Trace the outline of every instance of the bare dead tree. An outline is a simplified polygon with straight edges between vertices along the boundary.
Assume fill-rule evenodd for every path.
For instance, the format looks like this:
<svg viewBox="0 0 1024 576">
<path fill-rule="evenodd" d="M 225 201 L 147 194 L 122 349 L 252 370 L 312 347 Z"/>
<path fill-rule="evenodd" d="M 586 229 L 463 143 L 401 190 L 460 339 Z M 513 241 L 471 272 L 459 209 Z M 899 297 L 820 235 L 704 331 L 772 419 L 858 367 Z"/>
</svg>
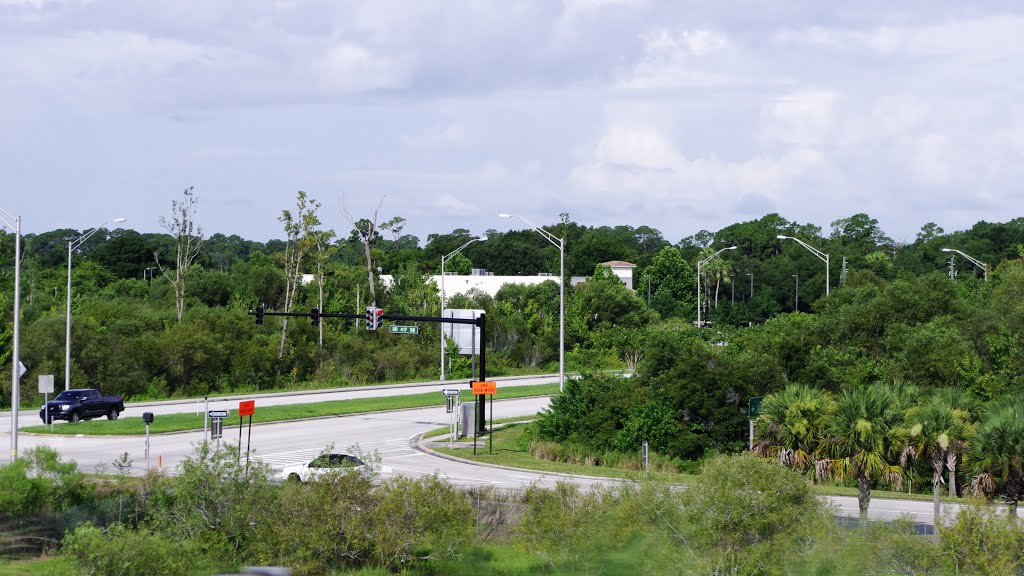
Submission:
<svg viewBox="0 0 1024 576">
<path fill-rule="evenodd" d="M 378 220 L 379 210 L 383 203 L 384 198 L 382 198 L 374 212 L 372 220 L 364 219 L 356 220 L 353 216 L 347 209 L 344 199 L 344 194 L 339 199 L 340 208 L 346 219 L 350 222 L 364 247 L 365 258 L 367 267 L 371 301 L 371 305 L 376 306 L 376 297 L 375 282 L 372 258 L 371 247 L 378 234 Z"/>
<path fill-rule="evenodd" d="M 172 201 L 172 213 L 170 218 L 160 217 L 159 223 L 175 240 L 175 267 L 172 276 L 161 264 L 159 252 L 153 252 L 157 266 L 163 275 L 171 282 L 175 289 L 175 295 L 177 322 L 181 322 L 185 307 L 187 277 L 193 261 L 198 254 L 204 239 L 201 227 L 195 224 L 198 202 L 198 198 L 194 192 L 194 186 L 184 190 L 184 199 Z"/>
</svg>

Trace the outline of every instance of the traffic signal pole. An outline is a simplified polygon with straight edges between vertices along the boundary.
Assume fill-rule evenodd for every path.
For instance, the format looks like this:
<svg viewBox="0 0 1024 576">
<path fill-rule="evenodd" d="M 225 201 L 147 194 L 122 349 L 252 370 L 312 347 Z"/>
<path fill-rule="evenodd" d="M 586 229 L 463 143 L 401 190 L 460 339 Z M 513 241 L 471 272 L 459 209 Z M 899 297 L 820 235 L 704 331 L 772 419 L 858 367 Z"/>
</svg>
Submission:
<svg viewBox="0 0 1024 576">
<path fill-rule="evenodd" d="M 388 315 L 377 316 L 384 320 L 390 320 L 474 325 L 480 329 L 480 347 L 478 381 L 486 381 L 486 314 L 480 314 L 477 318 L 473 319 L 420 316 Z M 365 314 L 328 313 L 315 309 L 310 312 L 277 312 L 265 310 L 263 305 L 254 310 L 247 311 L 249 315 L 256 316 L 256 324 L 263 324 L 264 316 L 308 317 L 315 324 L 326 318 L 357 319 L 365 319 Z M 476 427 L 478 435 L 486 431 L 486 417 L 485 413 L 486 395 L 476 395 Z"/>
</svg>

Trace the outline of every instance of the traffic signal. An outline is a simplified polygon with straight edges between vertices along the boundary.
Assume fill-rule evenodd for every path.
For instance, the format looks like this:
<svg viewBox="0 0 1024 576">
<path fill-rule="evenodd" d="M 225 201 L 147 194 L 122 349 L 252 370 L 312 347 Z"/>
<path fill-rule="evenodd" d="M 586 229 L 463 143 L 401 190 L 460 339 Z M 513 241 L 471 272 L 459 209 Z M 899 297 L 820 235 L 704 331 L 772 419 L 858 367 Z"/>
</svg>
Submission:
<svg viewBox="0 0 1024 576">
<path fill-rule="evenodd" d="M 256 325 L 260 325 L 264 324 L 265 307 L 261 303 L 261 305 L 257 307 L 255 312 L 256 320 Z"/>
<path fill-rule="evenodd" d="M 319 326 L 320 322 L 320 310 L 314 306 L 311 311 L 311 321 L 313 326 Z"/>
<path fill-rule="evenodd" d="M 383 309 L 379 308 L 375 308 L 374 313 L 374 330 L 381 328 L 383 323 Z"/>
<path fill-rule="evenodd" d="M 365 330 L 376 330 L 376 323 L 375 325 L 376 318 L 376 306 L 367 306 L 366 310 L 365 319 Z"/>
</svg>

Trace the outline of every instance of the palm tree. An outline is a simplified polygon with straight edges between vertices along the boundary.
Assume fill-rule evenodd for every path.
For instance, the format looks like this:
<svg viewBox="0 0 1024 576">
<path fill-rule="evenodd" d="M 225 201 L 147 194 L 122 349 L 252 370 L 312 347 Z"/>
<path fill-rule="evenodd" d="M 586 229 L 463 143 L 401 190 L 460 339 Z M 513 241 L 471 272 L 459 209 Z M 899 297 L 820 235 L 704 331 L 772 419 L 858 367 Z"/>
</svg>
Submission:
<svg viewBox="0 0 1024 576">
<path fill-rule="evenodd" d="M 905 411 L 901 397 L 894 388 L 883 384 L 875 384 L 842 392 L 837 399 L 835 412 L 827 427 L 824 440 L 818 449 L 819 454 L 828 458 L 816 471 L 819 475 L 826 474 L 834 478 L 856 478 L 858 485 L 858 499 L 861 521 L 866 524 L 872 482 L 883 481 L 897 490 L 901 489 L 903 474 L 902 467 L 890 463 L 905 444 L 906 431 L 904 427 Z"/>
<path fill-rule="evenodd" d="M 755 439 L 754 452 L 761 456 L 779 458 L 780 463 L 785 466 L 805 471 L 813 465 L 813 456 L 824 433 L 826 425 L 835 410 L 835 401 L 830 393 L 802 385 L 792 385 L 775 394 L 769 395 L 762 402 L 759 415 L 755 422 Z"/>
<path fill-rule="evenodd" d="M 958 425 L 951 430 L 950 445 L 946 455 L 946 466 L 949 474 L 948 479 L 949 497 L 957 497 L 956 480 L 956 472 L 959 461 L 964 453 L 968 442 L 976 430 L 979 413 L 979 404 L 973 395 L 965 388 L 941 388 L 935 393 L 935 397 L 950 409 L 954 418 Z"/>
<path fill-rule="evenodd" d="M 937 396 L 925 404 L 912 410 L 909 415 L 910 424 L 909 433 L 910 445 L 916 457 L 928 458 L 932 468 L 933 498 L 933 516 L 935 524 L 939 526 L 940 512 L 940 487 L 947 458 L 954 442 L 954 438 L 963 436 L 959 431 L 960 425 L 956 418 L 952 409 Z"/>
<path fill-rule="evenodd" d="M 1024 488 L 1024 401 L 1012 397 L 996 404 L 979 424 L 971 446 L 971 452 L 975 461 L 977 473 L 972 480 L 972 488 L 976 494 L 982 494 L 988 497 L 993 497 L 997 491 L 1002 494 L 1009 508 L 1009 515 L 1016 518 L 1016 509 Z"/>
</svg>

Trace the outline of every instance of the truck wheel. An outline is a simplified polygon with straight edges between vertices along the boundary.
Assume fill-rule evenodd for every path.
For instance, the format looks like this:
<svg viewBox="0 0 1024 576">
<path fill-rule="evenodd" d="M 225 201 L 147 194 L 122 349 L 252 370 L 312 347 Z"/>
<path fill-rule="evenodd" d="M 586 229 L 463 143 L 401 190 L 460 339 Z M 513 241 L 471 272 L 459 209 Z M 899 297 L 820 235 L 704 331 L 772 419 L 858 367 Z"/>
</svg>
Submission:
<svg viewBox="0 0 1024 576">
<path fill-rule="evenodd" d="M 69 421 L 73 423 L 78 423 L 81 419 L 79 412 L 75 411 L 70 414 Z"/>
<path fill-rule="evenodd" d="M 117 408 L 116 407 L 112 407 L 108 413 L 107 416 L 108 420 L 115 420 L 119 417 L 119 412 Z"/>
</svg>

